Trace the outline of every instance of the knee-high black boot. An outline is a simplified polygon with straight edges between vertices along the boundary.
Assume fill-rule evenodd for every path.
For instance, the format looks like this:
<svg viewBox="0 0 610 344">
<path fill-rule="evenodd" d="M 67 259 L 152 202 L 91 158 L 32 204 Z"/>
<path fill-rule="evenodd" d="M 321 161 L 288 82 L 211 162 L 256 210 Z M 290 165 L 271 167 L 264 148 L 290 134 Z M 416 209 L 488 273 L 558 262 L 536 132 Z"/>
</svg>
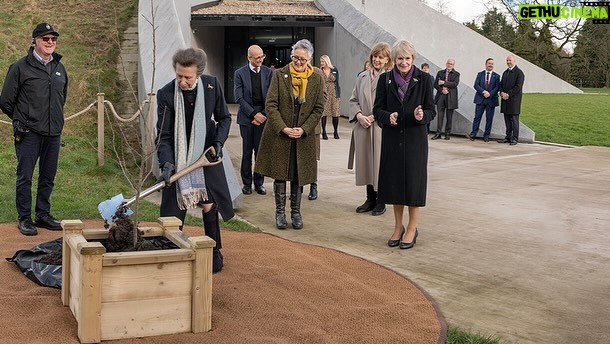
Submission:
<svg viewBox="0 0 610 344">
<path fill-rule="evenodd" d="M 213 263 L 212 268 L 213 274 L 222 270 L 223 264 L 223 257 L 220 251 L 222 247 L 221 238 L 221 234 L 219 224 L 218 211 L 216 205 L 213 205 L 212 209 L 207 212 L 202 211 L 202 215 L 204 226 L 204 234 L 212 239 L 216 242 L 216 246 L 213 249 Z"/>
<path fill-rule="evenodd" d="M 356 208 L 356 212 L 359 213 L 364 213 L 370 211 L 375 207 L 377 196 L 377 194 L 374 189 L 373 185 L 367 185 L 366 187 L 367 197 L 364 203 L 358 207 Z"/>
<path fill-rule="evenodd" d="M 328 138 L 326 130 L 327 117 L 326 116 L 322 116 L 324 117 L 321 117 L 321 123 L 322 133 L 322 137 L 324 140 L 328 140 Z"/>
<path fill-rule="evenodd" d="M 301 201 L 303 189 L 303 187 L 294 182 L 290 182 L 290 199 L 291 215 L 292 227 L 295 229 L 303 229 L 303 221 L 302 216 L 300 212 Z"/>
<path fill-rule="evenodd" d="M 334 132 L 334 139 L 339 139 L 338 131 L 339 117 L 332 117 L 332 121 Z"/>
<path fill-rule="evenodd" d="M 273 185 L 274 191 L 275 200 L 276 208 L 275 218 L 276 222 L 276 227 L 279 229 L 286 229 L 287 225 L 287 222 L 285 214 L 286 192 L 286 181 L 280 182 L 274 181 Z"/>
</svg>

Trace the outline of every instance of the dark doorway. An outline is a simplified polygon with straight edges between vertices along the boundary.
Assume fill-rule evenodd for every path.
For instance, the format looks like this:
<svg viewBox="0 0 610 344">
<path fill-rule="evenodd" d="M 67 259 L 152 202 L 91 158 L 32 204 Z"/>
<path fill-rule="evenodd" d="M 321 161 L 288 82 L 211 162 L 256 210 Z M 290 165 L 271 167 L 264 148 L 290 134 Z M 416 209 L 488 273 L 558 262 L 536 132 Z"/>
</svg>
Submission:
<svg viewBox="0 0 610 344">
<path fill-rule="evenodd" d="M 233 95 L 234 76 L 235 70 L 247 64 L 247 50 L 250 45 L 255 44 L 260 45 L 266 55 L 263 64 L 270 67 L 281 68 L 290 62 L 290 54 L 292 45 L 297 41 L 304 38 L 310 40 L 315 46 L 314 37 L 314 27 L 225 27 L 225 96 L 228 103 L 235 103 L 234 93 Z"/>
</svg>

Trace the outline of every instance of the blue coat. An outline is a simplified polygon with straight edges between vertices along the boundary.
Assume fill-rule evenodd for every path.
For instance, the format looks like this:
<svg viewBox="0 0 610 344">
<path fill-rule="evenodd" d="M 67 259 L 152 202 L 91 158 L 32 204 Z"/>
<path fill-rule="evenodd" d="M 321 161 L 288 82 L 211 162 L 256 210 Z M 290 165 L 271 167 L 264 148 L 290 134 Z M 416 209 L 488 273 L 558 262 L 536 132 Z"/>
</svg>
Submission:
<svg viewBox="0 0 610 344">
<path fill-rule="evenodd" d="M 490 98 L 485 98 L 483 95 L 483 91 L 485 90 L 485 86 L 486 70 L 485 70 L 478 73 L 474 83 L 474 88 L 476 92 L 473 103 L 480 105 L 486 105 L 495 107 L 499 105 L 498 98 L 499 91 L 500 87 L 500 75 L 493 71 L 491 71 L 490 80 L 488 87 L 488 90 L 490 94 Z"/>
<path fill-rule="evenodd" d="M 235 100 L 239 107 L 237 118 L 237 123 L 240 125 L 252 126 L 253 116 L 259 111 L 255 111 L 252 105 L 252 88 L 249 64 L 246 65 L 236 70 L 234 77 L 234 92 Z M 273 71 L 268 66 L 261 65 L 260 69 L 263 104 L 265 103 L 266 97 L 271 80 Z"/>
</svg>

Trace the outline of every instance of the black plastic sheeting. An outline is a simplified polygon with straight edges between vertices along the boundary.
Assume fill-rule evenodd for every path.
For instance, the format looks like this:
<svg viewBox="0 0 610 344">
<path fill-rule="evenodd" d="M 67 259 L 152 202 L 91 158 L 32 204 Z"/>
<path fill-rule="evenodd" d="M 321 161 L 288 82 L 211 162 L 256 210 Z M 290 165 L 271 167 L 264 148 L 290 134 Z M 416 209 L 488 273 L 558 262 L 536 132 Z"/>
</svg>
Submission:
<svg viewBox="0 0 610 344">
<path fill-rule="evenodd" d="M 18 250 L 12 258 L 6 258 L 7 261 L 14 262 L 24 274 L 26 277 L 40 285 L 55 288 L 61 288 L 62 276 L 62 268 L 61 263 L 58 265 L 53 265 L 37 262 L 40 258 L 53 253 L 57 254 L 62 251 L 62 246 L 63 238 L 59 238 L 54 240 L 40 244 L 29 250 Z"/>
<path fill-rule="evenodd" d="M 18 250 L 12 258 L 6 258 L 7 261 L 16 263 L 16 264 L 26 277 L 42 286 L 57 288 L 61 288 L 62 280 L 62 272 L 61 259 L 59 259 L 59 265 L 37 262 L 46 256 L 52 254 L 61 256 L 63 238 L 59 238 L 54 240 L 42 243 L 28 250 Z M 144 238 L 144 240 L 151 242 L 156 250 L 169 249 L 175 249 L 179 247 L 165 237 Z M 100 240 L 103 245 L 106 240 Z"/>
</svg>

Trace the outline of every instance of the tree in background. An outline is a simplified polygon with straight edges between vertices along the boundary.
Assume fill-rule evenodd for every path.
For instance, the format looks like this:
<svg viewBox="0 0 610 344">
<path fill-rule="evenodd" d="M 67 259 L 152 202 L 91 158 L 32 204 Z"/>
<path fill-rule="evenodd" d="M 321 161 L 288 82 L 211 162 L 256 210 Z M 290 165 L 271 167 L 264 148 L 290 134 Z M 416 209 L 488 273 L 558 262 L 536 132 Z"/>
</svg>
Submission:
<svg viewBox="0 0 610 344">
<path fill-rule="evenodd" d="M 507 20 L 505 16 L 494 7 L 484 14 L 483 20 L 480 28 L 476 31 L 497 44 L 506 49 L 510 49 L 516 37 L 515 29 Z"/>
<path fill-rule="evenodd" d="M 571 78 L 576 86 L 583 87 L 610 87 L 610 25 L 606 24 L 594 24 L 591 20 L 587 20 L 579 34 L 574 51 L 571 69 Z"/>
<path fill-rule="evenodd" d="M 493 7 L 485 13 L 480 26 L 475 21 L 464 24 L 501 46 L 566 81 L 570 81 L 571 48 L 575 43 L 584 21 L 580 19 L 570 20 L 565 19 L 559 20 L 518 20 L 518 8 L 520 4 L 530 4 L 541 3 L 540 1 L 522 0 L 495 0 L 501 5 L 500 9 Z M 544 1 L 544 4 L 557 4 L 563 6 L 581 6 L 579 1 L 550 1 Z"/>
</svg>

